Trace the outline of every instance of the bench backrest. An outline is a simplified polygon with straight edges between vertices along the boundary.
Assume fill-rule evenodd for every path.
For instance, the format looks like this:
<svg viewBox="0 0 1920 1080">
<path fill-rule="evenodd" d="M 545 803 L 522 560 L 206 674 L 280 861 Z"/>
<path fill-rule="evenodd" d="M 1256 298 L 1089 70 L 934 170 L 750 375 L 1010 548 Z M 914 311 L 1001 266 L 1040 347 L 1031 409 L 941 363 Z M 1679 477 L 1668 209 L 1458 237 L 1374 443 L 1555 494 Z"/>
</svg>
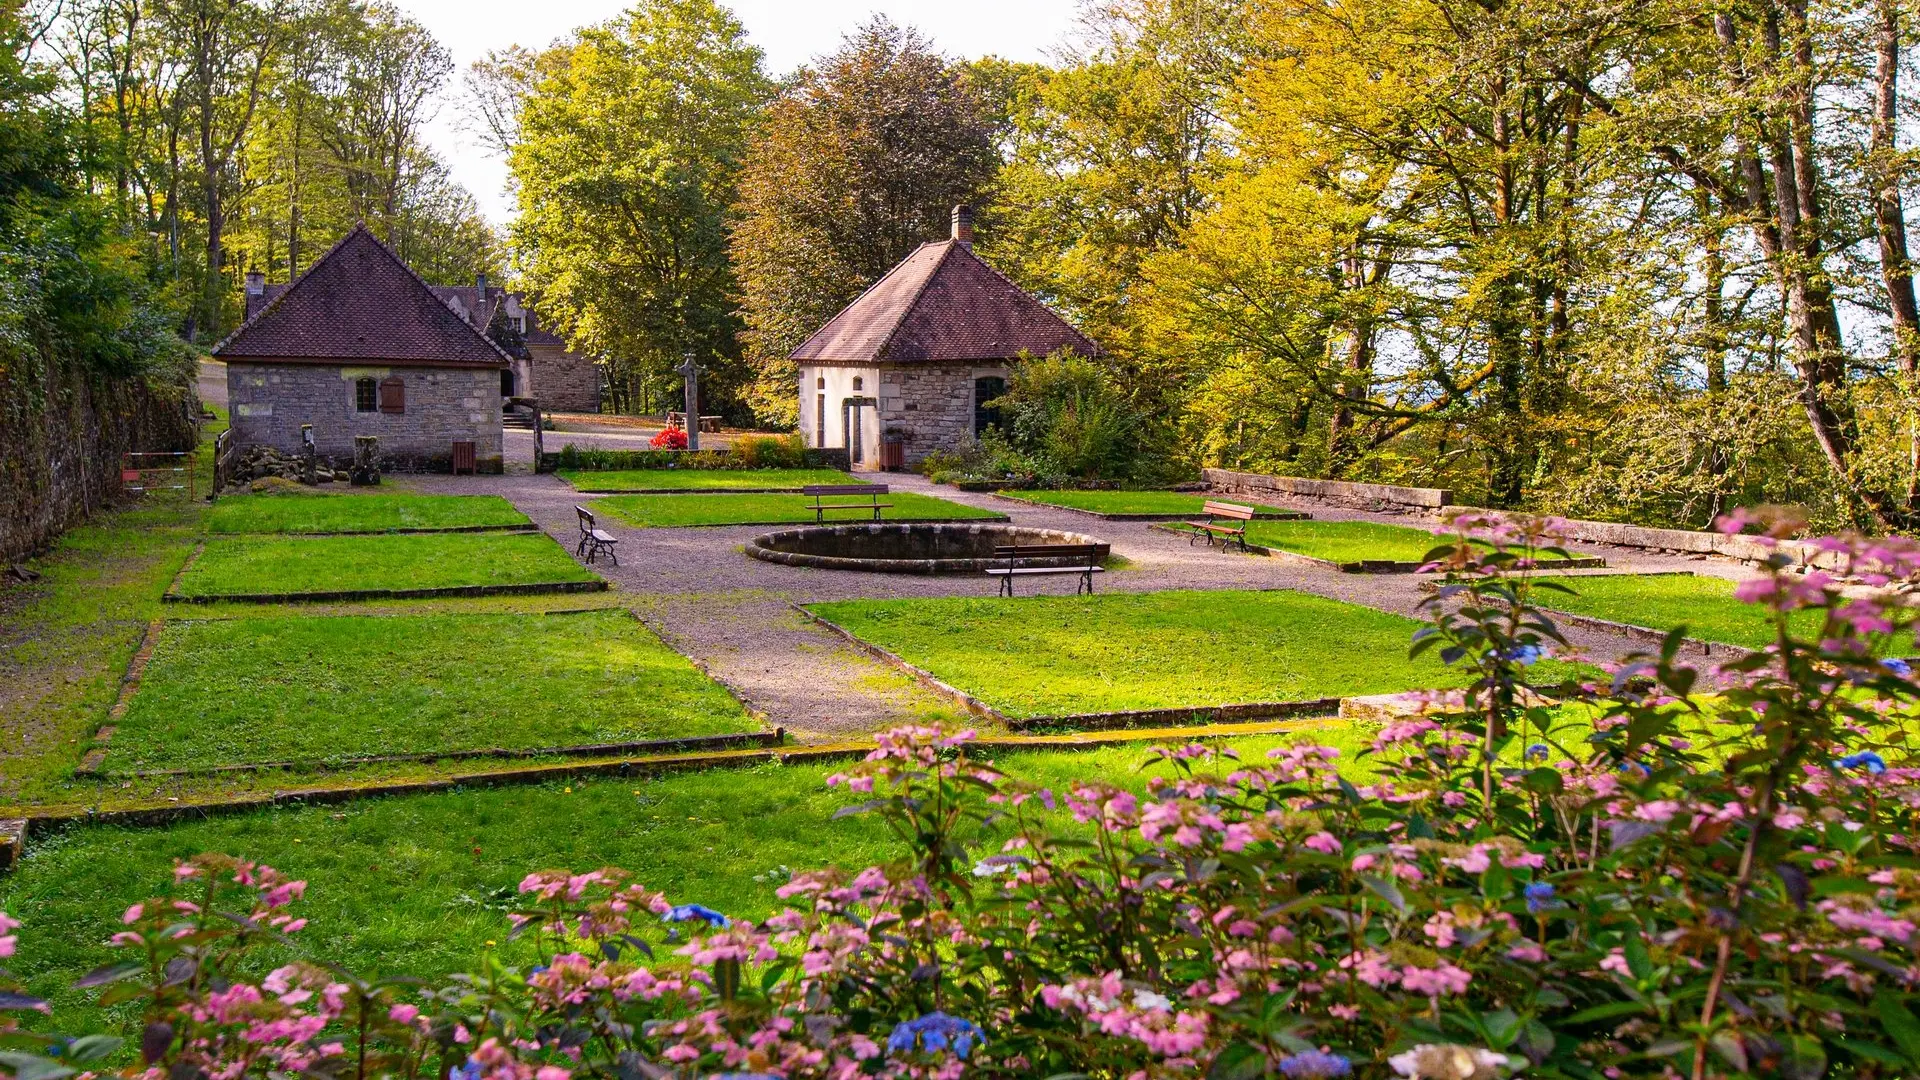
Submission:
<svg viewBox="0 0 1920 1080">
<path fill-rule="evenodd" d="M 595 526 L 595 519 L 593 514 L 582 507 L 575 505 L 579 528 L 584 532 L 591 532 Z"/>
<path fill-rule="evenodd" d="M 1208 501 L 1204 503 L 1203 512 L 1210 516 L 1234 519 L 1244 521 L 1253 519 L 1255 512 L 1253 507 L 1244 505 L 1222 502 Z"/>
<path fill-rule="evenodd" d="M 1049 544 L 1045 545 L 1027 545 L 997 546 L 994 550 L 995 558 L 1011 560 L 1038 558 L 1097 559 L 1104 554 L 1099 545 L 1073 544 Z"/>
<path fill-rule="evenodd" d="M 803 487 L 802 494 L 813 497 L 849 495 L 871 495 L 876 496 L 888 494 L 889 488 L 884 484 L 851 484 L 849 485 L 810 485 Z"/>
</svg>

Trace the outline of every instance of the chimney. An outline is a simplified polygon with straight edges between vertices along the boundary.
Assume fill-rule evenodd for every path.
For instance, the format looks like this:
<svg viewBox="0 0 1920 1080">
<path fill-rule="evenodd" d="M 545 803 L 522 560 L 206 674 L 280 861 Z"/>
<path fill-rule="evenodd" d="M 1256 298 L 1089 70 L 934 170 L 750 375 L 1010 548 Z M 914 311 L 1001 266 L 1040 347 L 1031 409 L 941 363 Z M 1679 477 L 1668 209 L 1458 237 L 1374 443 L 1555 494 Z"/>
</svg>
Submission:
<svg viewBox="0 0 1920 1080">
<path fill-rule="evenodd" d="M 264 295 L 265 279 L 264 273 L 256 269 L 247 271 L 245 275 L 245 295 L 249 297 L 259 297 Z"/>
<path fill-rule="evenodd" d="M 962 246 L 970 249 L 973 241 L 973 213 L 971 207 L 964 204 L 954 206 L 952 213 L 952 239 Z"/>
</svg>

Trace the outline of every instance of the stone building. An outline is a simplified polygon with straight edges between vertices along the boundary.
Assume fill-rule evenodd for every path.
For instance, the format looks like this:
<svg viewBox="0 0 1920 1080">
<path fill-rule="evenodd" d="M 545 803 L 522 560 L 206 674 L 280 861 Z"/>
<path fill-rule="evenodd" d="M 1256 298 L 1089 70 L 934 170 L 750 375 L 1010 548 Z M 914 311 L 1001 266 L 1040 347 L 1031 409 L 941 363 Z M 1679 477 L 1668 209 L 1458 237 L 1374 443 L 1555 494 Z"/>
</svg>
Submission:
<svg viewBox="0 0 1920 1080">
<path fill-rule="evenodd" d="M 980 259 L 972 250 L 972 218 L 967 207 L 955 207 L 951 238 L 921 245 L 790 354 L 799 367 L 800 428 L 808 446 L 847 449 L 855 470 L 875 470 L 885 466 L 885 443 L 898 441 L 902 465 L 911 466 L 935 450 L 950 451 L 963 446 L 993 422 L 985 404 L 1004 392 L 1010 364 L 1018 358 L 1068 352 L 1095 357 L 1099 346 Z"/>
<path fill-rule="evenodd" d="M 293 453 L 301 450 L 303 425 L 310 425 L 317 452 L 324 457 L 350 459 L 355 435 L 378 435 L 382 459 L 390 469 L 447 469 L 456 443 L 473 442 L 478 471 L 502 471 L 503 443 L 500 391 L 513 359 L 441 299 L 421 278 L 360 224 L 292 283 L 258 305 L 244 324 L 214 349 L 213 356 L 226 363 L 232 436 L 240 446 L 263 444 Z"/>
<path fill-rule="evenodd" d="M 525 346 L 508 350 L 511 364 L 499 377 L 499 393 L 502 399 L 516 397 L 535 399 L 544 412 L 599 413 L 601 405 L 603 378 L 593 358 L 569 351 L 563 339 L 551 332 L 542 319 L 526 305 L 523 293 L 490 284 L 482 273 L 471 286 L 428 286 L 441 301 L 468 323 L 484 332 L 500 317 Z M 249 318 L 289 288 L 287 284 L 267 284 L 258 271 L 246 275 L 247 314 Z"/>
</svg>

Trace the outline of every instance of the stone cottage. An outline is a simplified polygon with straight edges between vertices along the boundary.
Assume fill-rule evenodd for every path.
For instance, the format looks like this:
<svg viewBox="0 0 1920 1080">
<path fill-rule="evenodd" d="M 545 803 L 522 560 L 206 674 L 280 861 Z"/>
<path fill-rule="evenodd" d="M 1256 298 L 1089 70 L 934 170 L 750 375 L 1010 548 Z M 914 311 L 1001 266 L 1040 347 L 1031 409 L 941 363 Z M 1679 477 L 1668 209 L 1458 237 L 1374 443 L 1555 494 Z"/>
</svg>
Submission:
<svg viewBox="0 0 1920 1080">
<path fill-rule="evenodd" d="M 526 303 L 524 294 L 489 284 L 485 274 L 477 274 L 474 286 L 428 286 L 451 310 L 485 333 L 497 317 L 505 321 L 525 347 L 508 350 L 511 364 L 500 376 L 500 397 L 534 398 L 545 412 L 599 413 L 601 405 L 603 378 L 593 358 L 573 352 Z M 268 284 L 257 270 L 246 276 L 246 305 L 249 318 L 289 288 L 288 284 Z"/>
<path fill-rule="evenodd" d="M 241 446 L 265 444 L 290 453 L 301 450 L 303 425 L 311 425 L 317 452 L 325 458 L 350 458 L 355 435 L 378 435 L 383 464 L 394 469 L 447 469 L 457 443 L 473 443 L 478 471 L 501 472 L 503 449 L 500 389 L 513 359 L 454 310 L 365 226 L 358 225 L 296 280 L 257 308 L 244 324 L 214 349 L 213 356 L 226 363 L 233 439 Z"/>
<path fill-rule="evenodd" d="M 985 404 L 1004 392 L 1010 364 L 1017 358 L 1063 352 L 1099 356 L 1100 347 L 973 253 L 971 211 L 956 206 L 950 239 L 921 245 L 790 354 L 799 367 L 800 430 L 810 447 L 846 448 L 856 471 L 884 468 L 886 442 L 898 442 L 900 465 L 911 466 L 931 452 L 957 450 L 993 422 Z"/>
</svg>

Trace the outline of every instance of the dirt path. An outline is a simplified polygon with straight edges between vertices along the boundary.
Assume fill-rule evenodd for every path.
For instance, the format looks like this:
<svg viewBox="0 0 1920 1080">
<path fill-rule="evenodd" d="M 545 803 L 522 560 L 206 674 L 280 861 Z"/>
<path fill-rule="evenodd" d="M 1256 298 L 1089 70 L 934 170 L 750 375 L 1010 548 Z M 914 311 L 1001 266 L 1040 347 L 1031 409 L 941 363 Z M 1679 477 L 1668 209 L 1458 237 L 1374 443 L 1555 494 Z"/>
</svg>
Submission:
<svg viewBox="0 0 1920 1080">
<path fill-rule="evenodd" d="M 767 526 L 637 529 L 610 524 L 620 539 L 620 566 L 594 566 L 632 597 L 632 607 L 674 647 L 708 668 L 775 723 L 807 739 L 883 729 L 904 719 L 943 716 L 949 706 L 791 610 L 794 603 L 863 598 L 992 595 L 993 584 L 978 576 L 931 577 L 818 570 L 758 562 L 743 555 L 742 546 Z M 1358 575 L 1207 549 L 1139 522 L 1121 522 L 937 486 L 917 475 L 890 474 L 884 478 L 895 490 L 933 495 L 1005 513 L 1018 524 L 1086 533 L 1109 543 L 1129 564 L 1100 578 L 1101 591 L 1143 592 L 1170 589 L 1293 589 L 1418 618 L 1421 580 L 1411 575 Z M 578 535 L 574 507 L 595 501 L 553 476 L 516 474 L 502 477 L 404 477 L 395 482 L 420 491 L 500 494 L 571 551 Z M 1739 566 L 1613 549 L 1581 548 L 1579 554 L 1604 554 L 1613 570 L 1685 570 L 1737 578 Z M 1568 636 L 1590 656 L 1608 660 L 1629 649 L 1619 637 L 1574 630 Z M 1316 518 L 1420 525 L 1419 520 L 1314 506 Z M 1074 580 L 1063 576 L 1031 586 L 1039 592 L 1071 592 Z"/>
</svg>

